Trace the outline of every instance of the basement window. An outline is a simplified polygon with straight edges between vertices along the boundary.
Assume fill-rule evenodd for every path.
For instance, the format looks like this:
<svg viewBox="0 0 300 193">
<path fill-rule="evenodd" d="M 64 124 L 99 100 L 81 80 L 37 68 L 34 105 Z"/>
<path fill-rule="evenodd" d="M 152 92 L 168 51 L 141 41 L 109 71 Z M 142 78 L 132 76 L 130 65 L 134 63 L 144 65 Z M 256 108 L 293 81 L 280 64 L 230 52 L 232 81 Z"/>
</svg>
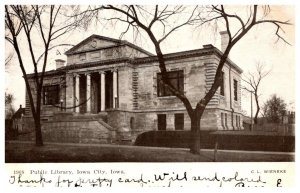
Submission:
<svg viewBox="0 0 300 193">
<path fill-rule="evenodd" d="M 158 125 L 157 126 L 158 130 L 166 130 L 166 114 L 157 114 L 157 119 L 158 119 L 157 123 Z"/>
</svg>

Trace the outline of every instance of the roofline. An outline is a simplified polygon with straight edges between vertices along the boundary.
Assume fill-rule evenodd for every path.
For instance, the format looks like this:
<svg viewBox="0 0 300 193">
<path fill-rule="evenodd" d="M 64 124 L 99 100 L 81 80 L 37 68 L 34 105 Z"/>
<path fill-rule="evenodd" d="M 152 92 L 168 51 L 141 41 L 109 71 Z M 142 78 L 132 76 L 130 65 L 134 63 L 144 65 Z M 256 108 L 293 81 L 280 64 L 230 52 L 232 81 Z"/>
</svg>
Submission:
<svg viewBox="0 0 300 193">
<path fill-rule="evenodd" d="M 97 66 L 110 64 L 123 62 L 127 62 L 136 65 L 152 62 L 157 62 L 158 60 L 157 56 L 147 56 L 149 57 L 137 58 L 131 58 L 127 57 L 112 59 L 104 60 L 100 61 L 96 61 L 85 63 L 74 64 L 62 67 L 56 70 L 50 71 L 45 72 L 45 76 L 56 75 L 64 74 L 66 70 L 69 70 L 81 68 L 85 68 Z M 177 52 L 166 54 L 164 56 L 166 61 L 175 60 L 186 58 L 202 56 L 211 54 L 215 54 L 216 56 L 220 58 L 223 54 L 220 50 L 213 46 L 209 47 L 185 51 Z M 232 61 L 228 58 L 227 63 L 236 69 L 240 74 L 244 71 Z M 34 73 L 33 74 L 29 74 L 26 76 L 33 77 Z"/>
<path fill-rule="evenodd" d="M 147 56 L 149 57 L 138 58 L 134 58 L 134 59 L 126 57 L 114 59 L 105 60 L 86 63 L 84 64 L 78 64 L 66 66 L 62 68 L 60 68 L 64 70 L 82 68 L 91 67 L 99 65 L 103 65 L 120 62 L 128 62 L 136 65 L 151 62 L 157 62 L 158 60 L 157 56 Z M 220 58 L 222 56 L 222 52 L 220 50 L 213 46 L 212 46 L 208 48 L 197 49 L 179 52 L 177 52 L 166 54 L 164 56 L 166 60 L 167 61 L 198 56 L 213 54 L 217 55 Z M 240 73 L 244 71 L 228 58 L 227 61 L 230 64 Z"/>
<path fill-rule="evenodd" d="M 228 57 L 227 60 L 227 62 L 233 66 L 236 70 L 238 70 L 239 73 L 243 73 L 243 70 L 236 64 Z M 215 47 L 215 51 L 216 51 L 219 57 L 221 57 L 223 53 L 223 52 L 219 50 L 219 49 Z"/>
<path fill-rule="evenodd" d="M 121 40 L 107 37 L 94 34 L 85 39 L 80 42 L 65 52 L 65 55 L 70 55 L 74 54 L 74 50 L 81 46 L 82 45 L 86 42 L 93 38 L 95 38 L 110 41 L 120 44 L 123 44 L 138 50 L 141 52 L 150 56 L 154 56 L 155 55 L 150 52 L 125 40 Z"/>
<path fill-rule="evenodd" d="M 65 71 L 61 70 L 63 69 L 61 68 L 58 69 L 49 71 L 45 71 L 44 76 L 44 77 L 54 75 L 60 75 L 65 74 Z M 28 78 L 33 78 L 35 74 L 36 73 L 29 73 L 31 74 L 26 74 Z M 41 75 L 42 72 L 40 72 L 39 71 L 38 76 Z"/>
<path fill-rule="evenodd" d="M 177 52 L 166 54 L 164 56 L 166 60 L 170 59 L 170 60 L 178 57 L 182 57 L 182 55 L 190 57 L 193 56 L 213 54 L 216 54 L 219 58 L 221 57 L 223 53 L 217 48 L 211 45 L 210 47 L 203 48 L 199 49 L 189 50 L 185 51 Z M 153 56 L 151 57 L 135 58 L 134 64 L 135 63 L 143 63 L 153 61 L 157 61 L 157 56 Z M 240 67 L 233 62 L 230 58 L 227 58 L 227 62 L 235 68 L 238 72 L 242 73 L 243 71 Z"/>
</svg>

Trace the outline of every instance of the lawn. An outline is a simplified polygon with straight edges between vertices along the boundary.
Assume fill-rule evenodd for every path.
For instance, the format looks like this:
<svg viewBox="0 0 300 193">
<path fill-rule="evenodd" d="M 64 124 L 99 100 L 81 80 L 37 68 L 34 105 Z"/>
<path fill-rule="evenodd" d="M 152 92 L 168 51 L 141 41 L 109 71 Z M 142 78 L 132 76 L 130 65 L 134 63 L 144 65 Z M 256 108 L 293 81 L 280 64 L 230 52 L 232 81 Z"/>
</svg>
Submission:
<svg viewBox="0 0 300 193">
<path fill-rule="evenodd" d="M 46 144 L 41 147 L 36 147 L 32 142 L 8 141 L 5 144 L 5 159 L 6 163 L 24 163 L 47 162 L 45 163 L 54 162 L 214 162 L 214 151 L 205 149 L 201 150 L 201 155 L 194 155 L 190 153 L 188 149 L 180 148 L 164 148 L 152 147 L 130 146 L 121 145 L 91 144 L 44 143 Z M 294 161 L 294 153 L 283 153 L 236 151 L 219 150 L 217 154 L 217 161 L 222 162 L 245 162 L 278 161 Z"/>
</svg>

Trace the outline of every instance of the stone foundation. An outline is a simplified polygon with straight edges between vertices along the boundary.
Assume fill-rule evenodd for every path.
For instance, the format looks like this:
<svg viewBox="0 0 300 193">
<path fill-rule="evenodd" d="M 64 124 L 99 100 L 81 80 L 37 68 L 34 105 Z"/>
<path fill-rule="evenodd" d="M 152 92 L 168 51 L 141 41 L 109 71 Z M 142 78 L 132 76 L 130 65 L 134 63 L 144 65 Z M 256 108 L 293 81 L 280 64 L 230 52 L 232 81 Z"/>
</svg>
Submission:
<svg viewBox="0 0 300 193">
<path fill-rule="evenodd" d="M 57 113 L 46 121 L 42 121 L 42 134 L 44 142 L 54 142 L 77 143 L 100 143 L 98 144 L 115 143 L 116 141 L 116 133 L 115 129 L 104 122 L 102 118 L 105 115 L 78 115 L 70 113 Z M 25 134 L 19 135 L 19 140 L 34 140 L 35 138 L 34 129 Z M 31 120 L 28 117 L 27 121 L 29 124 Z M 35 125 L 31 125 L 33 129 Z"/>
<path fill-rule="evenodd" d="M 63 112 L 55 113 L 53 117 L 42 118 L 42 129 L 44 141 L 53 142 L 87 143 L 105 143 L 132 144 L 138 135 L 144 132 L 154 130 L 158 130 L 157 119 L 157 114 L 166 114 L 166 130 L 175 130 L 175 114 L 180 113 L 184 114 L 184 130 L 190 130 L 191 124 L 190 118 L 185 110 L 177 111 L 174 110 L 170 111 L 132 112 L 115 109 L 103 113 L 95 114 L 80 114 Z M 239 130 L 243 129 L 242 124 L 242 115 L 235 113 L 233 115 L 233 122 L 230 120 L 232 119 L 231 112 L 217 109 L 206 109 L 201 120 L 201 130 Z M 34 135 L 31 134 L 31 137 L 26 137 L 34 140 Z M 227 121 L 225 121 L 225 113 L 227 117 Z M 239 115 L 240 120 L 236 120 Z"/>
</svg>

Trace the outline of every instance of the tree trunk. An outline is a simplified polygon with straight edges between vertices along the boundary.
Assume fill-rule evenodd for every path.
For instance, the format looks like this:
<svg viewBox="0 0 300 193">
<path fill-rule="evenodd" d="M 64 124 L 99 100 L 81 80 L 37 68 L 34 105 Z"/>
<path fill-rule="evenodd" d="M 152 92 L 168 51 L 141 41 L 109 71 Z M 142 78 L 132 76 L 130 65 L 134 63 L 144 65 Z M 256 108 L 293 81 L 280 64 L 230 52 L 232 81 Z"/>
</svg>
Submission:
<svg viewBox="0 0 300 193">
<path fill-rule="evenodd" d="M 196 116 L 192 116 L 194 117 L 191 117 L 191 130 L 190 137 L 191 141 L 190 148 L 190 152 L 194 154 L 200 154 L 200 118 L 197 118 Z"/>
<path fill-rule="evenodd" d="M 255 92 L 255 97 L 256 105 L 257 109 L 256 107 L 256 113 L 254 119 L 254 124 L 257 124 L 258 122 L 258 116 L 260 109 L 258 101 L 258 96 Z"/>
<path fill-rule="evenodd" d="M 43 146 L 43 142 L 41 129 L 40 116 L 38 115 L 32 115 L 34 116 L 35 130 L 35 140 L 36 146 Z"/>
</svg>

